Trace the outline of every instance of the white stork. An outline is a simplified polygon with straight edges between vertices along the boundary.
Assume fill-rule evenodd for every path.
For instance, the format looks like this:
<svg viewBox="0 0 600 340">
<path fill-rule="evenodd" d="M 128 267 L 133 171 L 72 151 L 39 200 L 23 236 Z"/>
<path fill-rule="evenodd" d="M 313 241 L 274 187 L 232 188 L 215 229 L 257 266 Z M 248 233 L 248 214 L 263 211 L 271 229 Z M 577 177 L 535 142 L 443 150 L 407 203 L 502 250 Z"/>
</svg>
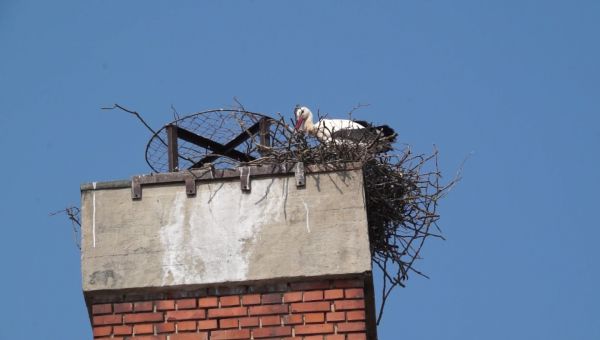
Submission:
<svg viewBox="0 0 600 340">
<path fill-rule="evenodd" d="M 303 131 L 318 138 L 321 142 L 326 143 L 333 141 L 349 141 L 359 143 L 368 143 L 380 138 L 384 139 L 389 144 L 394 142 L 396 134 L 393 129 L 386 125 L 375 127 L 364 121 L 356 121 L 344 119 L 322 119 L 315 124 L 313 120 L 313 113 L 306 107 L 301 107 L 297 106 L 295 110 L 296 122 L 295 129 Z"/>
</svg>

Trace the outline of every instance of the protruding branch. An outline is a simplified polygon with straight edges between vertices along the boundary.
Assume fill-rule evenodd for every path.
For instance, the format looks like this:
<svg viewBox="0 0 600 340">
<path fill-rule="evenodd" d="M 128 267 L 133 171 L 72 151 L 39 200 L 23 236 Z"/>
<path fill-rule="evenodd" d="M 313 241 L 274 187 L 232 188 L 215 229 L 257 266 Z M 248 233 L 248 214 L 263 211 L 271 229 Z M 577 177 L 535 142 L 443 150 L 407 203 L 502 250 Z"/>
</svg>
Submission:
<svg viewBox="0 0 600 340">
<path fill-rule="evenodd" d="M 149 126 L 138 112 L 131 110 L 128 109 L 118 104 L 115 104 L 111 107 L 103 107 L 100 109 L 104 110 L 108 110 L 119 109 L 123 111 L 131 114 L 137 117 L 138 120 L 150 131 L 154 134 L 156 134 L 156 131 Z"/>
<path fill-rule="evenodd" d="M 71 222 L 73 231 L 74 242 L 78 249 L 81 250 L 81 231 L 80 212 L 80 208 L 73 206 L 64 209 L 53 212 L 48 215 L 53 216 L 62 214 L 66 214 L 68 218 Z"/>
</svg>

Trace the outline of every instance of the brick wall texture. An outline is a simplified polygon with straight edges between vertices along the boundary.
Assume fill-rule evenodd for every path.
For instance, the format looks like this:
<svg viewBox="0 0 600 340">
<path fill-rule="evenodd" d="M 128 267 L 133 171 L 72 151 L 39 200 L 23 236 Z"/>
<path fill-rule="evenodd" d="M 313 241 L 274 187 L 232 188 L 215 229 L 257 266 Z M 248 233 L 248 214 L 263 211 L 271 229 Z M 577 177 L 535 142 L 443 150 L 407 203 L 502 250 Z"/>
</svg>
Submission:
<svg viewBox="0 0 600 340">
<path fill-rule="evenodd" d="M 128 339 L 147 340 L 259 339 L 347 340 L 367 340 L 365 310 L 365 293 L 363 280 L 328 280 L 322 281 L 288 283 L 257 287 L 243 287 L 200 290 L 192 297 L 181 299 L 160 299 L 148 301 L 136 301 L 91 305 L 91 313 L 94 339 L 124 340 Z"/>
</svg>

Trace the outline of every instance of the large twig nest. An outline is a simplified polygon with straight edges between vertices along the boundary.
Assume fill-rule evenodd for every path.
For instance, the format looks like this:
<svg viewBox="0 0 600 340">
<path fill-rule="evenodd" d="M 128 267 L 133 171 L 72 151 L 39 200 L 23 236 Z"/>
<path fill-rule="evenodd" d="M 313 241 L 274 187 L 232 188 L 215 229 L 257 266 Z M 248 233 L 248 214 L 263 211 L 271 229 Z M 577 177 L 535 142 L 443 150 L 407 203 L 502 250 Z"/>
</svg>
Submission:
<svg viewBox="0 0 600 340">
<path fill-rule="evenodd" d="M 372 260 L 375 266 L 381 269 L 384 276 L 381 307 L 378 322 L 380 321 L 385 302 L 393 289 L 398 286 L 404 286 L 411 273 L 426 276 L 415 267 L 415 263 L 420 257 L 425 240 L 430 237 L 442 238 L 440 230 L 437 224 L 439 217 L 437 210 L 439 201 L 459 179 L 458 176 L 447 183 L 442 184 L 441 180 L 442 176 L 438 164 L 438 150 L 434 148 L 432 154 L 414 154 L 408 146 L 397 148 L 384 138 L 367 141 L 334 140 L 327 143 L 321 143 L 312 137 L 288 128 L 283 118 L 274 123 L 272 146 L 263 150 L 263 156 L 252 163 L 257 164 L 279 164 L 289 162 L 303 162 L 307 164 L 338 164 L 359 162 L 363 164 Z"/>
</svg>

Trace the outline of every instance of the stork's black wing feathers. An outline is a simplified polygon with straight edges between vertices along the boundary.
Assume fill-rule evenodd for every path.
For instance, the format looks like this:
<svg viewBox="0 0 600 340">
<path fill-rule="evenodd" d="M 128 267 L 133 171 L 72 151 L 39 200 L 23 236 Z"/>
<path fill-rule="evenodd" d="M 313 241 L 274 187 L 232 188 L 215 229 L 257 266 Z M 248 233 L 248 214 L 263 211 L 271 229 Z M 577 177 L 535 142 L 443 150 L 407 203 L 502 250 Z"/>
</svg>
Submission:
<svg viewBox="0 0 600 340">
<path fill-rule="evenodd" d="M 382 135 L 386 137 L 391 137 L 395 139 L 396 135 L 397 135 L 394 129 L 393 129 L 387 125 L 383 125 L 381 126 L 375 127 L 376 130 L 381 131 Z"/>
<path fill-rule="evenodd" d="M 372 124 L 368 123 L 370 122 L 359 120 L 354 120 L 354 122 L 366 128 L 372 126 Z"/>
<path fill-rule="evenodd" d="M 347 129 L 339 130 L 332 132 L 331 137 L 335 140 L 346 140 L 353 141 L 358 143 L 363 142 L 368 142 L 372 141 L 377 138 L 377 131 L 370 128 L 364 128 L 362 129 Z"/>
<path fill-rule="evenodd" d="M 361 129 L 349 129 L 334 131 L 331 136 L 333 140 L 344 141 L 348 141 L 363 145 L 370 145 L 374 148 L 372 150 L 377 153 L 383 153 L 392 150 L 391 144 L 395 141 L 395 134 L 389 136 L 383 135 L 383 131 L 373 127 L 368 127 Z"/>
<path fill-rule="evenodd" d="M 376 135 L 372 138 L 375 138 L 379 133 L 383 137 L 389 137 L 391 142 L 394 142 L 397 134 L 396 134 L 395 130 L 388 126 L 389 125 L 374 126 L 373 124 L 366 121 L 360 120 L 354 120 L 354 122 L 364 127 L 365 129 L 373 131 Z"/>
</svg>

